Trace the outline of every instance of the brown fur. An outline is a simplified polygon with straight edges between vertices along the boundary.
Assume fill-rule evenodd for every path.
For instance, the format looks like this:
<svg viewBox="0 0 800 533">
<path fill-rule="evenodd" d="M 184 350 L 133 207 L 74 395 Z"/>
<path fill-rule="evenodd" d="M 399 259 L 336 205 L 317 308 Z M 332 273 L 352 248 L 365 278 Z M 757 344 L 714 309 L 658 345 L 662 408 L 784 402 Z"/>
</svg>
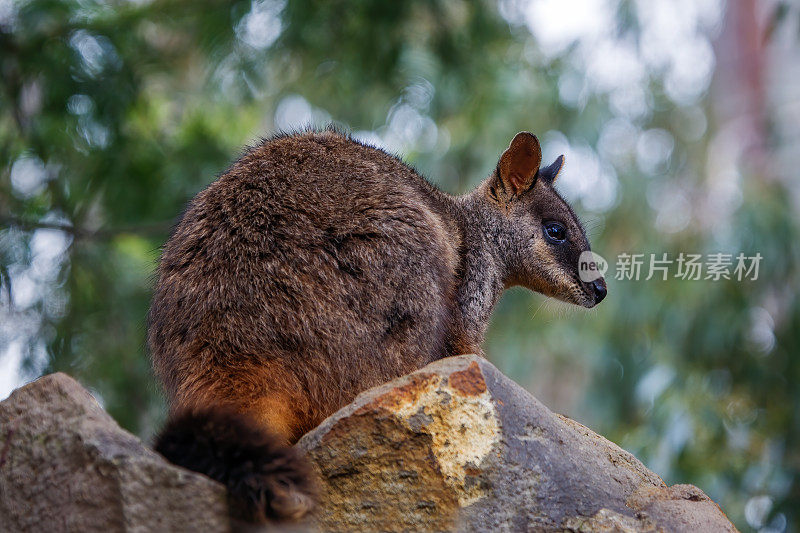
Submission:
<svg viewBox="0 0 800 533">
<path fill-rule="evenodd" d="M 335 131 L 283 135 L 253 147 L 191 202 L 163 251 L 149 321 L 149 344 L 157 374 L 164 384 L 173 416 L 214 406 L 239 412 L 290 444 L 364 390 L 412 371 L 441 357 L 479 351 L 491 311 L 504 288 L 517 284 L 591 308 L 594 303 L 592 288 L 577 278 L 577 256 L 589 247 L 577 217 L 551 186 L 561 162 L 539 172 L 541 150 L 533 134 L 518 134 L 491 176 L 474 191 L 459 198 L 441 192 L 394 156 L 358 143 Z M 543 241 L 543 221 L 558 220 L 568 228 L 570 241 L 557 248 Z"/>
</svg>

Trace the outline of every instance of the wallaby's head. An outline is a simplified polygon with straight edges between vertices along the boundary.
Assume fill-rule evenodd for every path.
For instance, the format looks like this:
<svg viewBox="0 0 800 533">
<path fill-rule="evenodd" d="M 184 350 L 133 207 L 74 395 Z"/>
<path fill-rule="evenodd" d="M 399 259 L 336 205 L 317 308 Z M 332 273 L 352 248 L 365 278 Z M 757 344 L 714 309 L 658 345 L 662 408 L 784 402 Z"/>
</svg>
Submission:
<svg viewBox="0 0 800 533">
<path fill-rule="evenodd" d="M 507 285 L 520 285 L 548 296 L 589 308 L 599 303 L 607 295 L 606 284 L 602 277 L 589 282 L 582 281 L 579 272 L 579 259 L 582 253 L 591 250 L 584 229 L 571 208 L 554 188 L 553 184 L 565 159 L 561 155 L 549 166 L 541 168 L 541 149 L 537 138 L 529 132 L 521 132 L 515 136 L 507 150 L 503 153 L 493 174 L 484 184 L 480 192 L 487 199 L 494 214 L 497 250 L 505 269 Z"/>
</svg>

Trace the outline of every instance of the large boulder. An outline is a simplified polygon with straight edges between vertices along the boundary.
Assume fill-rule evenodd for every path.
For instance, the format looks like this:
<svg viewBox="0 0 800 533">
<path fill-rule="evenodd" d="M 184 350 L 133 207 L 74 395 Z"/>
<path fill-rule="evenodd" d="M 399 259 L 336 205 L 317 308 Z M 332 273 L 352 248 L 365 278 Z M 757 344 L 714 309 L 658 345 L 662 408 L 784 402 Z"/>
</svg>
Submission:
<svg viewBox="0 0 800 533">
<path fill-rule="evenodd" d="M 462 356 L 440 360 L 414 373 L 365 392 L 301 439 L 299 445 L 307 451 L 320 476 L 321 501 L 315 517 L 320 529 L 327 531 L 404 531 L 408 530 L 475 531 L 736 531 L 717 505 L 699 489 L 690 485 L 669 486 L 627 452 L 573 420 L 553 413 L 484 359 L 476 356 Z"/>
<path fill-rule="evenodd" d="M 230 531 L 224 487 L 204 476 L 173 466 L 147 447 L 136 437 L 121 429 L 86 390 L 65 374 L 57 373 L 42 378 L 16 391 L 0 405 L 0 531 L 79 531 L 128 532 L 173 531 Z"/>
<path fill-rule="evenodd" d="M 398 531 L 402 530 L 451 531 L 736 531 L 716 504 L 692 485 L 668 486 L 631 455 L 576 422 L 553 413 L 481 357 L 463 356 L 439 361 L 412 374 L 366 392 L 301 439 L 298 445 L 305 449 L 319 474 L 320 505 L 309 521 L 281 531 Z M 65 374 L 53 374 L 17 390 L 0 405 L 0 531 L 230 531 L 244 526 L 229 522 L 224 487 L 209 479 L 170 464 L 116 424 L 85 389 Z"/>
</svg>

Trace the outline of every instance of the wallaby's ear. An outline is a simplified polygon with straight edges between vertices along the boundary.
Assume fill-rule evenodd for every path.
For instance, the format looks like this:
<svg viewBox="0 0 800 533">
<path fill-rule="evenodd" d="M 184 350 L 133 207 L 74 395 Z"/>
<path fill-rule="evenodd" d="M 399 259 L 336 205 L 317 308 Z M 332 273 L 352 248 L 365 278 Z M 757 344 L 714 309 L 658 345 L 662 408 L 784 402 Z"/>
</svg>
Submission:
<svg viewBox="0 0 800 533">
<path fill-rule="evenodd" d="M 546 167 L 539 170 L 539 177 L 551 185 L 556 179 L 562 167 L 564 160 L 564 155 L 560 155 L 552 164 Z"/>
<path fill-rule="evenodd" d="M 508 149 L 501 155 L 498 165 L 498 173 L 504 189 L 510 194 L 517 195 L 529 189 L 534 183 L 542 158 L 540 145 L 536 136 L 528 132 L 520 132 L 512 140 Z"/>
</svg>

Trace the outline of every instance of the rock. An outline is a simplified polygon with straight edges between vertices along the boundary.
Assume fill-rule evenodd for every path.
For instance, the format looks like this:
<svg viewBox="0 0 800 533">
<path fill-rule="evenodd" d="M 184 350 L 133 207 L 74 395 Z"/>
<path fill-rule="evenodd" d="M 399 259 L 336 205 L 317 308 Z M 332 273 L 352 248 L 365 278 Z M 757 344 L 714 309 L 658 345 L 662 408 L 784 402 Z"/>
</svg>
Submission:
<svg viewBox="0 0 800 533">
<path fill-rule="evenodd" d="M 139 439 L 120 428 L 85 389 L 65 374 L 57 373 L 42 378 L 16 391 L 0 405 L 0 531 L 230 531 L 231 525 L 228 517 L 225 490 L 223 486 L 203 476 L 172 465 L 143 445 Z"/>
<path fill-rule="evenodd" d="M 480 356 L 462 356 L 440 360 L 414 373 L 363 393 L 300 440 L 299 445 L 307 451 L 320 476 L 321 502 L 315 517 L 320 529 L 327 531 L 365 530 L 508 531 L 545 530 L 596 531 L 736 531 L 716 504 L 698 488 L 684 484 L 670 487 L 627 452 L 578 423 L 553 413 Z"/>
<path fill-rule="evenodd" d="M 630 454 L 576 422 L 553 413 L 481 357 L 463 356 L 438 361 L 412 374 L 366 392 L 301 439 L 299 445 L 307 451 L 319 475 L 321 502 L 311 522 L 285 527 L 281 531 L 417 530 L 436 531 L 736 531 L 719 508 L 699 489 L 688 484 L 669 487 Z M 198 531 L 263 530 L 229 522 L 224 487 L 204 476 L 173 466 L 115 423 L 84 388 L 64 374 L 51 374 L 18 390 L 0 404 L 0 531 Z"/>
</svg>

